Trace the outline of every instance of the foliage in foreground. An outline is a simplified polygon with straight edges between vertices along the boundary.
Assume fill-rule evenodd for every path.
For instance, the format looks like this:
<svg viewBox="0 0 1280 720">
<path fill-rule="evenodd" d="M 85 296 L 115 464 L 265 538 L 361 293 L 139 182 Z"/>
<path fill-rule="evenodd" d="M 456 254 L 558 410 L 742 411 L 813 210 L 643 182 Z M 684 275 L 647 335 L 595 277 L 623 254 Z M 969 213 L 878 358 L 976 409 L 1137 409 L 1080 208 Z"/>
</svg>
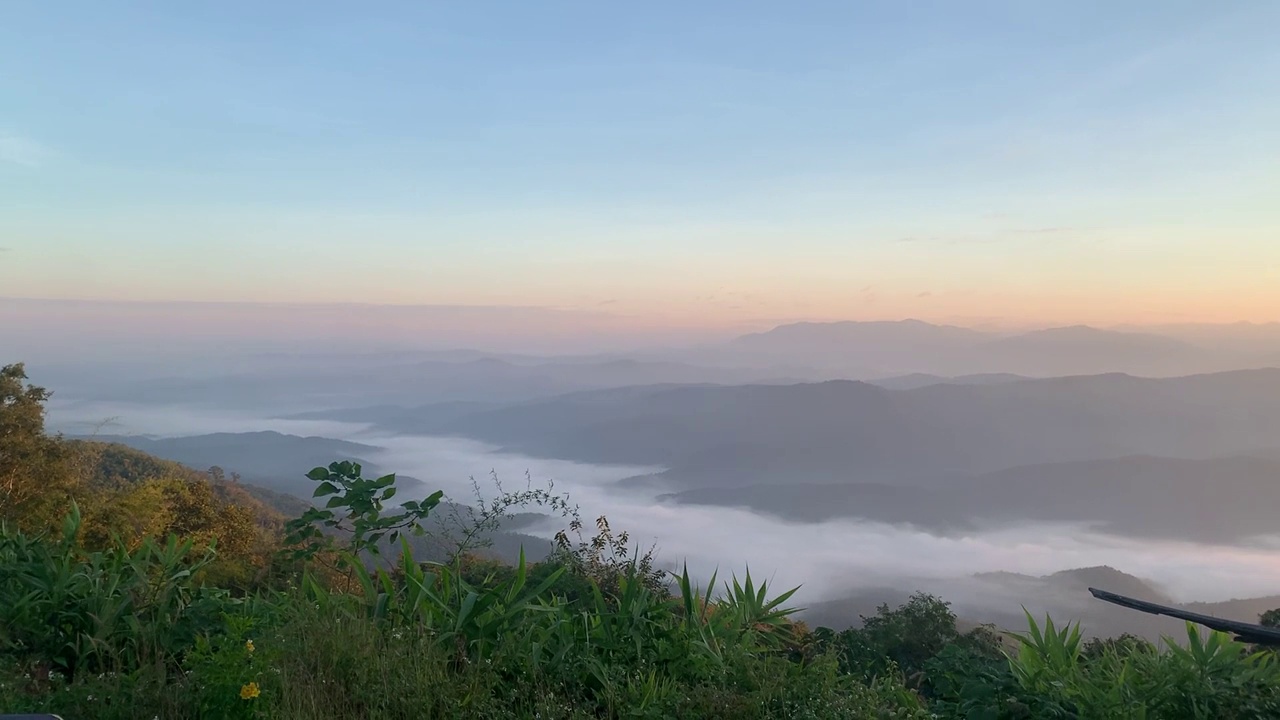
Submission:
<svg viewBox="0 0 1280 720">
<path fill-rule="evenodd" d="M 1006 654 L 990 631 L 960 634 L 945 603 L 920 594 L 898 609 L 883 607 L 858 630 L 810 632 L 789 619 L 788 592 L 777 594 L 748 575 L 725 582 L 714 595 L 682 572 L 669 592 L 652 586 L 633 557 L 611 565 L 609 592 L 580 569 L 608 563 L 520 563 L 502 572 L 478 573 L 475 566 L 415 562 L 406 540 L 394 566 L 374 565 L 346 556 L 351 591 L 337 589 L 304 568 L 290 585 L 241 596 L 198 580 L 217 552 L 176 538 L 92 551 L 78 546 L 81 518 L 73 507 L 58 535 L 32 536 L 6 527 L 0 534 L 0 566 L 11 569 L 0 582 L 0 707 L 7 711 L 45 711 L 90 718 L 181 717 L 732 718 L 926 718 L 1263 718 L 1280 716 L 1280 669 L 1271 654 L 1253 652 L 1219 634 L 1203 635 L 1189 627 L 1187 644 L 1162 650 L 1141 641 L 1083 644 L 1078 629 L 1031 621 L 1016 650 Z"/>
<path fill-rule="evenodd" d="M 303 571 L 296 586 L 240 597 L 194 580 L 214 551 L 192 556 L 189 542 L 85 552 L 75 547 L 79 519 L 73 511 L 60 538 L 30 536 L 6 529 L 0 537 L 0 561 L 16 570 L 0 582 L 0 655 L 4 660 L 0 704 L 8 711 L 51 711 L 83 717 L 476 717 L 921 717 L 917 698 L 893 683 L 867 684 L 843 673 L 828 655 L 797 662 L 789 652 L 798 639 L 782 605 L 788 593 L 774 597 L 751 577 L 730 581 L 725 597 L 710 598 L 684 574 L 673 597 L 651 590 L 630 562 L 614 592 L 606 595 L 593 583 L 591 595 L 573 602 L 555 590 L 569 566 L 539 573 L 522 560 L 506 578 L 469 581 L 455 566 L 415 563 L 405 542 L 399 564 L 391 570 L 350 562 L 357 592 L 337 592 Z"/>
</svg>

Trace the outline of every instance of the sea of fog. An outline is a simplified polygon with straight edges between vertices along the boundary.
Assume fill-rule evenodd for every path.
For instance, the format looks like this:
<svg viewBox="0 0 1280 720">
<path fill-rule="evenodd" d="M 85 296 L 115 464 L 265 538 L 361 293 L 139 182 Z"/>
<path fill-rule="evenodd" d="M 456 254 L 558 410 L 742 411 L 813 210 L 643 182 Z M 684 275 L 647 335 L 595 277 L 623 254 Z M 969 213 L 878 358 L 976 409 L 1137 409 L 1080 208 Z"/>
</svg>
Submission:
<svg viewBox="0 0 1280 720">
<path fill-rule="evenodd" d="M 137 434 L 167 436 L 272 430 L 283 433 L 348 440 L 380 447 L 368 460 L 383 468 L 420 479 L 463 503 L 472 497 L 472 477 L 489 489 L 488 476 L 495 473 L 509 490 L 524 487 L 527 474 L 536 487 L 553 480 L 556 491 L 567 492 L 586 520 L 605 514 L 614 530 L 626 530 L 640 546 L 657 545 L 660 562 L 667 567 L 687 563 L 691 573 L 704 578 L 717 568 L 723 576 L 750 567 L 753 576 L 767 578 L 783 586 L 804 586 L 796 598 L 808 602 L 845 595 L 860 588 L 882 587 L 917 588 L 941 592 L 962 611 L 966 602 L 963 579 L 975 573 L 1001 571 L 1041 575 L 1071 568 L 1106 565 L 1155 581 L 1179 601 L 1215 601 L 1280 593 L 1280 554 L 1273 549 L 1205 545 L 1124 538 L 1092 532 L 1088 527 L 1040 524 L 944 537 L 903 527 L 863 521 L 791 522 L 742 509 L 657 503 L 652 490 L 627 489 L 615 482 L 654 468 L 606 466 L 502 453 L 487 445 L 464 439 L 384 434 L 357 423 L 276 419 L 205 408 L 143 405 L 106 405 L 56 401 L 50 404 L 50 426 L 68 433 Z M 550 522 L 532 532 L 550 537 L 559 528 Z"/>
</svg>

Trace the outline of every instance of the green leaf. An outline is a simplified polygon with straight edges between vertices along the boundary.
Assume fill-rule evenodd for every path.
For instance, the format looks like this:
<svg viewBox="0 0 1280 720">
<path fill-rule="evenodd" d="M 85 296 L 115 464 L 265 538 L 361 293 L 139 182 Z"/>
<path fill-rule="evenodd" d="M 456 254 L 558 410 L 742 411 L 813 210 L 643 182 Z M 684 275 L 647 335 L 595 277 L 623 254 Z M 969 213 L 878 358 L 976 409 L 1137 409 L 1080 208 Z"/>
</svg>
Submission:
<svg viewBox="0 0 1280 720">
<path fill-rule="evenodd" d="M 384 501 L 389 499 L 395 495 L 397 488 L 393 487 L 389 487 L 383 494 L 382 498 Z"/>
<path fill-rule="evenodd" d="M 310 523 L 332 517 L 333 513 L 321 510 L 313 507 L 306 510 L 300 518 L 301 521 L 305 523 Z"/>
<path fill-rule="evenodd" d="M 317 481 L 325 480 L 329 477 L 330 473 L 328 469 L 321 467 L 316 467 L 307 473 L 305 476 L 312 480 Z"/>
<path fill-rule="evenodd" d="M 320 497 L 334 494 L 340 492 L 339 488 L 333 484 L 327 481 L 321 482 L 314 492 L 312 497 Z"/>
</svg>

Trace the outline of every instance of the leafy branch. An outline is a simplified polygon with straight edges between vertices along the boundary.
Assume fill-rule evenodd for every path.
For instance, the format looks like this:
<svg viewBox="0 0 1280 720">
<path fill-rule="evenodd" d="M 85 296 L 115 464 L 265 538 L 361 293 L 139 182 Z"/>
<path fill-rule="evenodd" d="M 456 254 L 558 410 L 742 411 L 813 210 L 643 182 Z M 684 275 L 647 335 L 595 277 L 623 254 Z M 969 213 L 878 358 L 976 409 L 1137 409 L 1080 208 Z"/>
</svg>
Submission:
<svg viewBox="0 0 1280 720">
<path fill-rule="evenodd" d="M 286 524 L 286 543 L 295 548 L 294 558 L 309 559 L 322 552 L 336 550 L 335 536 L 346 537 L 346 545 L 341 549 L 356 557 L 364 553 L 379 555 L 379 544 L 384 538 L 393 542 L 407 532 L 419 537 L 425 533 L 423 523 L 441 501 L 444 492 L 438 491 L 422 500 L 405 502 L 399 506 L 400 512 L 384 514 L 387 504 L 396 494 L 396 475 L 390 474 L 374 479 L 363 479 L 361 464 L 349 461 L 333 462 L 327 467 L 316 467 L 305 476 L 319 483 L 313 494 L 314 498 L 330 497 L 324 508 L 311 507 L 299 517 Z"/>
</svg>

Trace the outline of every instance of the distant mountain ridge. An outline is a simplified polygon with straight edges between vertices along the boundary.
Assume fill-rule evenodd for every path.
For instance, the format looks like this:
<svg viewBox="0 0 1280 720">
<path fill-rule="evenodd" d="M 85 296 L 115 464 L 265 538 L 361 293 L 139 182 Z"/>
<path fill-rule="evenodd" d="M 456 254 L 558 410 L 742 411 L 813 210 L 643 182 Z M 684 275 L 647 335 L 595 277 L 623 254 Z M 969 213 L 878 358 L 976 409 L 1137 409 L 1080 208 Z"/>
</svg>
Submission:
<svg viewBox="0 0 1280 720">
<path fill-rule="evenodd" d="M 319 406 L 485 402 L 498 403 L 517 402 L 581 391 L 641 385 L 719 383 L 784 383 L 805 380 L 771 368 L 738 368 L 706 367 L 677 361 L 625 358 L 516 358 L 468 353 L 406 361 L 393 354 L 392 360 L 348 358 L 331 366 L 318 366 L 301 360 L 295 368 L 276 362 L 252 371 L 213 373 L 197 377 L 171 377 L 108 385 L 99 390 L 78 393 L 89 400 L 131 402 L 143 397 L 147 402 L 260 408 L 286 414 L 309 410 Z"/>
<path fill-rule="evenodd" d="M 386 432 L 467 437 L 528 455 L 578 461 L 666 468 L 656 475 L 630 481 L 680 503 L 741 506 L 800 521 L 858 518 L 917 526 L 935 532 L 959 532 L 994 523 L 1027 522 L 1086 523 L 1106 532 L 1146 537 L 1182 536 L 1207 542 L 1233 542 L 1274 531 L 1273 510 L 1280 501 L 1280 370 L 1254 370 L 1160 379 L 1114 374 L 1052 378 L 909 379 L 900 390 L 854 381 L 780 385 L 656 385 L 585 391 L 511 404 L 447 403 L 408 408 L 376 407 L 307 415 L 366 422 Z"/>
<path fill-rule="evenodd" d="M 1242 343 L 1226 347 L 1215 344 L 1198 344 L 1162 334 L 1077 325 L 1014 333 L 996 333 L 911 319 L 903 321 L 796 323 L 738 337 L 725 345 L 725 355 L 771 362 L 805 364 L 840 377 L 865 377 L 895 373 L 899 375 L 918 373 L 946 376 L 1006 373 L 1042 377 L 1059 375 L 1116 372 L 1153 376 L 1166 376 L 1227 370 L 1268 364 L 1267 343 Z"/>
<path fill-rule="evenodd" d="M 469 415 L 436 428 L 437 433 L 465 436 L 528 454 L 585 461 L 668 467 L 663 479 L 674 489 L 745 486 L 763 483 L 901 483 L 916 478 L 956 474 L 980 474 L 1020 466 L 1144 455 L 1192 459 L 1245 454 L 1280 446 L 1280 370 L 1255 370 L 1165 379 L 1137 378 L 1118 374 L 1058 378 L 983 385 L 937 384 L 910 390 L 891 390 L 855 381 L 772 386 L 714 386 L 643 388 L 589 392 L 517 404 Z"/>
<path fill-rule="evenodd" d="M 1008 373 L 987 373 L 950 377 L 921 373 L 915 373 L 906 375 L 894 376 L 866 381 L 872 384 L 892 390 L 906 390 L 942 384 L 969 385 L 983 385 L 1007 383 L 1033 379 L 1025 376 Z"/>
<path fill-rule="evenodd" d="M 148 402 L 252 409 L 288 414 L 330 407 L 389 404 L 420 405 L 447 402 L 520 402 L 586 390 L 657 384 L 783 384 L 841 379 L 869 380 L 891 387 L 905 387 L 885 379 L 924 375 L 974 382 L 1010 375 L 1042 377 L 1120 372 L 1141 376 L 1162 377 L 1280 365 L 1280 333 L 1269 326 L 1215 326 L 1191 330 L 1171 329 L 1169 334 L 1076 326 L 1012 333 L 908 321 L 792 323 L 731 339 L 708 341 L 696 346 L 651 348 L 642 352 L 544 355 L 464 350 L 324 352 L 317 354 L 251 352 L 219 362 L 165 363 L 153 359 L 134 366 L 116 363 L 104 373 L 104 361 L 58 363 L 45 367 L 40 378 L 82 399 L 99 402 Z"/>
<path fill-rule="evenodd" d="M 804 322 L 781 325 L 763 332 L 747 334 L 730 341 L 729 345 L 742 349 L 762 351 L 785 351 L 800 345 L 807 350 L 834 352 L 868 348 L 881 345 L 910 346 L 918 351 L 936 346 L 962 344 L 976 344 L 989 340 L 994 336 L 984 332 L 950 325 L 936 325 L 913 319 L 897 321 L 841 321 L 825 323 Z"/>
</svg>

